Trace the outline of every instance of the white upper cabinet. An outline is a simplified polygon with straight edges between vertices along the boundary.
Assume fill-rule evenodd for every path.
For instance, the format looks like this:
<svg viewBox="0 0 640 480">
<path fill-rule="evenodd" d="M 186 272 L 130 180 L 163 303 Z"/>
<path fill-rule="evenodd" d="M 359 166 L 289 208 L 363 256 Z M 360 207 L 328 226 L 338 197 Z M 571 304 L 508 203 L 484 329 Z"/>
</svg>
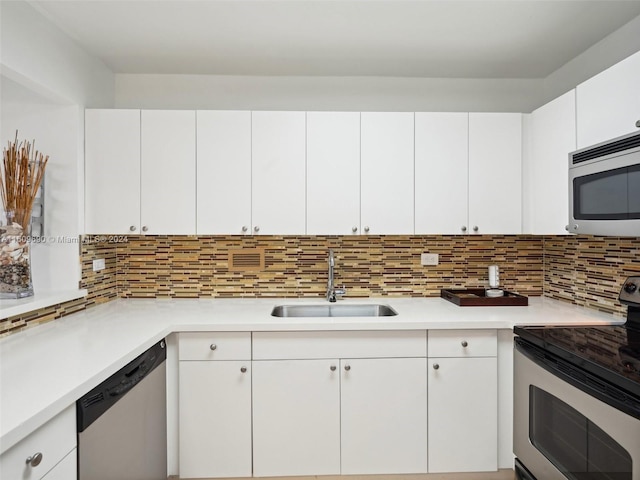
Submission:
<svg viewBox="0 0 640 480">
<path fill-rule="evenodd" d="M 361 222 L 363 233 L 378 234 L 414 234 L 414 113 L 400 112 L 381 113 L 363 112 L 361 116 Z"/>
<path fill-rule="evenodd" d="M 141 212 L 142 232 L 148 234 L 195 234 L 196 230 L 196 116 L 194 111 L 142 110 L 141 144 Z"/>
<path fill-rule="evenodd" d="M 469 117 L 468 113 L 415 113 L 415 234 L 455 234 L 466 233 L 468 226 L 468 125 Z"/>
<path fill-rule="evenodd" d="M 306 178 L 307 192 L 307 234 L 316 235 L 320 234 L 337 235 L 360 234 L 360 112 L 307 112 L 307 166 Z"/>
<path fill-rule="evenodd" d="M 85 233 L 95 234 L 104 233 L 115 234 L 140 233 L 140 110 L 93 109 L 85 111 Z"/>
<path fill-rule="evenodd" d="M 469 113 L 469 221 L 470 233 L 485 234 L 519 234 L 522 230 L 521 194 L 522 190 L 521 163 L 522 151 L 522 113 Z"/>
<path fill-rule="evenodd" d="M 251 226 L 251 111 L 197 111 L 197 231 L 198 235 L 225 234 L 240 234 L 250 232 Z"/>
<path fill-rule="evenodd" d="M 538 109 L 526 116 L 524 124 L 523 189 L 523 233 L 552 235 L 566 233 L 565 226 L 568 219 L 568 154 L 576 149 L 576 120 L 575 89 L 567 93 Z"/>
<path fill-rule="evenodd" d="M 306 227 L 305 214 L 305 170 L 306 140 L 305 112 L 263 112 L 252 112 L 252 208 L 253 234 L 305 234 Z"/>
<path fill-rule="evenodd" d="M 581 84 L 577 88 L 577 148 L 584 148 L 626 134 L 638 131 L 637 123 L 640 119 L 640 51 Z"/>
</svg>

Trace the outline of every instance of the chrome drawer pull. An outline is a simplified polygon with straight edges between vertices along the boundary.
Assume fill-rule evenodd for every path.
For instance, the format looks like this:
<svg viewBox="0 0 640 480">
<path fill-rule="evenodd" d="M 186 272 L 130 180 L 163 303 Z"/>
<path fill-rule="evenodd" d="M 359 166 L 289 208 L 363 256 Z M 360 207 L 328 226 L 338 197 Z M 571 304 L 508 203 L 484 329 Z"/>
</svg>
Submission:
<svg viewBox="0 0 640 480">
<path fill-rule="evenodd" d="M 27 457 L 26 462 L 26 464 L 30 465 L 32 467 L 37 467 L 41 462 L 43 458 L 43 456 L 41 452 L 37 452 L 32 456 Z"/>
</svg>

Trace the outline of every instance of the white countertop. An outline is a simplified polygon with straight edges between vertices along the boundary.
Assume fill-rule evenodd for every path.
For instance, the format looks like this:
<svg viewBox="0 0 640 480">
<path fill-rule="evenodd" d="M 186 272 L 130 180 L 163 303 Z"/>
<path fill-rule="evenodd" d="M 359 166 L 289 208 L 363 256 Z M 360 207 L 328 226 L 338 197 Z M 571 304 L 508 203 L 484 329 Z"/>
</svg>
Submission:
<svg viewBox="0 0 640 480">
<path fill-rule="evenodd" d="M 345 300 L 339 303 L 379 303 L 389 305 L 399 313 L 395 317 L 327 318 L 276 318 L 269 315 L 274 306 L 285 304 L 328 304 L 321 299 L 145 299 L 117 300 L 0 339 L 0 454 L 73 403 L 81 396 L 162 338 L 174 332 L 187 331 L 378 330 L 489 329 L 511 329 L 515 325 L 575 325 L 622 324 L 624 319 L 545 298 L 530 298 L 528 307 L 460 307 L 440 298 L 400 298 L 389 297 Z"/>
</svg>

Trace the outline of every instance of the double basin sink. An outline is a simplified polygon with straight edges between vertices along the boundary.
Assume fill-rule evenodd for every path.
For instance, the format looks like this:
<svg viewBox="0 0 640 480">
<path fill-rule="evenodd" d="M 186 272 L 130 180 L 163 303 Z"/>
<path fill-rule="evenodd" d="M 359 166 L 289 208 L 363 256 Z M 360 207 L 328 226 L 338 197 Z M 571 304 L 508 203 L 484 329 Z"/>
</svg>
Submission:
<svg viewBox="0 0 640 480">
<path fill-rule="evenodd" d="M 352 304 L 346 305 L 330 304 L 324 305 L 280 305 L 273 308 L 271 315 L 275 317 L 379 317 L 394 316 L 398 314 L 394 309 L 386 305 L 376 304 Z"/>
</svg>

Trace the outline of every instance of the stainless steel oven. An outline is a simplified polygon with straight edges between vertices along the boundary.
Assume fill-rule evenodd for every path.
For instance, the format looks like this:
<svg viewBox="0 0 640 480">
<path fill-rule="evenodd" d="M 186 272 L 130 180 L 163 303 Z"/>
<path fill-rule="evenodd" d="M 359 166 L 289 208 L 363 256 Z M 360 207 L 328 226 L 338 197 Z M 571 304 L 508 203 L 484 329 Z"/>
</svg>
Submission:
<svg viewBox="0 0 640 480">
<path fill-rule="evenodd" d="M 514 358 L 514 452 L 517 458 L 516 469 L 518 479 L 557 480 L 640 480 L 640 277 L 632 277 L 625 282 L 621 299 L 631 305 L 629 298 L 639 302 L 637 306 L 630 306 L 627 324 L 584 327 L 516 327 Z M 625 287 L 633 292 L 624 293 Z"/>
<path fill-rule="evenodd" d="M 640 236 L 640 133 L 634 133 L 573 152 L 569 154 L 569 221 L 568 230 L 573 233 L 621 236 Z"/>
<path fill-rule="evenodd" d="M 514 454 L 534 478 L 541 480 L 591 479 L 640 480 L 640 420 L 574 386 L 565 379 L 542 366 L 527 353 L 516 349 L 514 361 Z"/>
</svg>

